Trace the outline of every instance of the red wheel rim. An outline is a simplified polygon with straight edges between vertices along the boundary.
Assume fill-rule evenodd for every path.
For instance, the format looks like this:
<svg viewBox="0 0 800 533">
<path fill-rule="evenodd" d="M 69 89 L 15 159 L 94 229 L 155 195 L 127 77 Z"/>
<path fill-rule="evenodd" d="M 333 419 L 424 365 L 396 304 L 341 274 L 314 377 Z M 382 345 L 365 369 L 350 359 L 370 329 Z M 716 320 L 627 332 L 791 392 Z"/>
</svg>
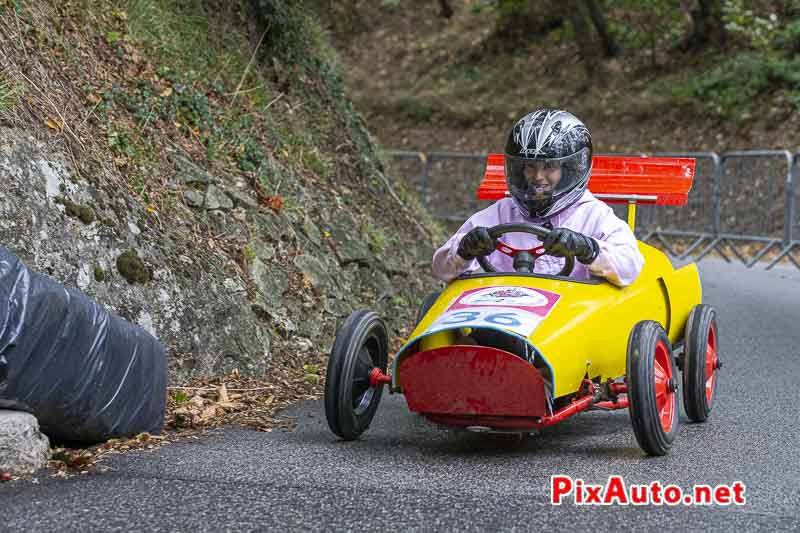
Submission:
<svg viewBox="0 0 800 533">
<path fill-rule="evenodd" d="M 715 330 L 712 322 L 709 326 L 705 363 L 705 388 L 706 404 L 710 406 L 714 392 L 716 367 L 717 367 L 717 356 Z"/>
<path fill-rule="evenodd" d="M 655 388 L 656 394 L 656 407 L 663 431 L 668 433 L 672 430 L 675 413 L 675 408 L 674 391 L 671 385 L 673 377 L 669 351 L 663 342 L 659 342 L 656 346 L 656 351 L 654 359 Z"/>
</svg>

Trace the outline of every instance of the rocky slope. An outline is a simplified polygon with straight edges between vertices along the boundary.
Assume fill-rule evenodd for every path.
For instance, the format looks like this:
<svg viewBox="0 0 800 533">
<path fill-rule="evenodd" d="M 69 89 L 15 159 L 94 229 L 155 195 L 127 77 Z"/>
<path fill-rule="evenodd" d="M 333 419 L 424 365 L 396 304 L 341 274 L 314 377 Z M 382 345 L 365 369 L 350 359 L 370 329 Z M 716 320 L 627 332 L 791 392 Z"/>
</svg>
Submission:
<svg viewBox="0 0 800 533">
<path fill-rule="evenodd" d="M 313 21 L 299 6 L 289 9 L 289 24 L 299 25 L 307 39 L 264 45 L 252 56 L 240 11 L 232 4 L 207 2 L 205 7 L 170 7 L 170 2 L 118 2 L 84 2 L 0 3 L 0 245 L 18 254 L 28 265 L 82 291 L 157 335 L 168 347 L 173 381 L 236 370 L 251 375 L 263 375 L 273 354 L 283 352 L 299 365 L 319 357 L 330 348 L 336 325 L 354 308 L 371 307 L 386 316 L 395 335 L 404 334 L 417 304 L 433 282 L 423 272 L 439 231 L 402 191 L 385 177 L 377 148 L 342 91 L 331 55 Z M 190 42 L 152 40 L 144 30 L 156 23 L 176 26 Z M 180 53 L 193 47 L 192 36 L 208 39 L 202 58 Z"/>
</svg>

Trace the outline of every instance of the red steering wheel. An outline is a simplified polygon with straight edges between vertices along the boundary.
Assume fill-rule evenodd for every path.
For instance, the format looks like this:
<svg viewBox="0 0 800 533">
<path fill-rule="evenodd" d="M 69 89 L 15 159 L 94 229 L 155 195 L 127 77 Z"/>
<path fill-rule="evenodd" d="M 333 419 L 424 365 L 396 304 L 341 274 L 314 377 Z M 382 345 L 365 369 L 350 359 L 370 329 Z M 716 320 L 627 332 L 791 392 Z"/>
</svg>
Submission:
<svg viewBox="0 0 800 533">
<path fill-rule="evenodd" d="M 517 232 L 531 234 L 543 241 L 552 230 L 539 225 L 527 223 L 512 223 L 497 225 L 487 229 L 492 239 L 497 239 L 504 234 Z M 515 259 L 515 271 L 520 272 L 526 272 L 516 265 L 517 262 L 524 263 L 523 259 L 530 263 L 530 272 L 533 272 L 533 264 L 535 260 L 544 255 L 550 255 L 545 252 L 543 245 L 527 249 L 518 249 L 499 241 L 495 249 L 496 250 Z M 558 276 L 568 276 L 572 273 L 575 263 L 574 255 L 565 256 L 565 263 Z M 475 258 L 486 272 L 497 272 L 486 259 L 489 254 Z"/>
</svg>

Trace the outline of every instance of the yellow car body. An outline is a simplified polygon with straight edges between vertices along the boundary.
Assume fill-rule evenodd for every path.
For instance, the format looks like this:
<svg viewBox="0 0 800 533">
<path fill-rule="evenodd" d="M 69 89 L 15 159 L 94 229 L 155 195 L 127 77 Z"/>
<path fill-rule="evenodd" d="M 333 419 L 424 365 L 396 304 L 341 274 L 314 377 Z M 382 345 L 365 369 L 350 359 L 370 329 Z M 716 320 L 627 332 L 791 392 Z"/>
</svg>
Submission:
<svg viewBox="0 0 800 533">
<path fill-rule="evenodd" d="M 631 285 L 622 288 L 600 279 L 586 281 L 555 277 L 511 273 L 470 275 L 456 279 L 449 283 L 415 328 L 393 362 L 392 388 L 402 392 L 403 380 L 400 363 L 411 354 L 460 343 L 461 336 L 470 332 L 466 327 L 430 328 L 464 293 L 485 288 L 520 288 L 558 295 L 557 301 L 526 338 L 548 385 L 550 400 L 576 394 L 585 378 L 603 381 L 623 377 L 626 372 L 627 343 L 634 324 L 644 320 L 653 320 L 662 325 L 673 346 L 682 342 L 687 319 L 692 308 L 703 300 L 697 267 L 694 263 L 675 269 L 662 251 L 639 241 L 639 247 L 645 259 L 641 273 Z M 518 337 L 522 335 L 498 323 L 496 327 Z"/>
</svg>

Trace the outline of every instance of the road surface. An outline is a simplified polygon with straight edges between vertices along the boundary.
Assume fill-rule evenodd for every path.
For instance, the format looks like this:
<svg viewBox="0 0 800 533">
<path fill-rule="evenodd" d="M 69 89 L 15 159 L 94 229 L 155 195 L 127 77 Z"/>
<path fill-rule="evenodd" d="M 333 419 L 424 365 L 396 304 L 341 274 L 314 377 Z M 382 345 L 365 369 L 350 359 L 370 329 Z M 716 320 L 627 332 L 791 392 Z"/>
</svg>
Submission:
<svg viewBox="0 0 800 533">
<path fill-rule="evenodd" d="M 29 481 L 0 484 L 0 530 L 38 531 L 189 530 L 363 530 L 386 527 L 396 530 L 579 530 L 691 530 L 720 531 L 761 529 L 796 530 L 800 525 L 800 393 L 800 271 L 778 269 L 768 272 L 712 261 L 700 263 L 706 301 L 717 308 L 723 366 L 714 413 L 705 425 L 683 422 L 670 456 L 646 459 L 636 444 L 626 411 L 585 413 L 527 439 L 439 431 L 406 410 L 402 397 L 387 395 L 370 430 L 360 442 L 339 443 L 327 429 L 322 402 L 304 402 L 284 414 L 297 418 L 296 430 L 265 433 L 227 427 L 211 438 L 167 446 L 153 453 L 136 452 L 105 459 L 111 470 L 60 481 L 41 474 L 36 484 Z M 591 483 L 604 483 L 609 475 L 622 475 L 627 483 L 671 482 L 687 490 L 696 482 L 713 485 L 741 481 L 746 485 L 745 506 L 677 507 L 581 507 L 566 503 L 558 508 L 549 504 L 549 479 L 552 474 L 566 474 Z"/>
</svg>

